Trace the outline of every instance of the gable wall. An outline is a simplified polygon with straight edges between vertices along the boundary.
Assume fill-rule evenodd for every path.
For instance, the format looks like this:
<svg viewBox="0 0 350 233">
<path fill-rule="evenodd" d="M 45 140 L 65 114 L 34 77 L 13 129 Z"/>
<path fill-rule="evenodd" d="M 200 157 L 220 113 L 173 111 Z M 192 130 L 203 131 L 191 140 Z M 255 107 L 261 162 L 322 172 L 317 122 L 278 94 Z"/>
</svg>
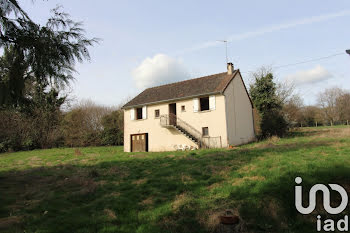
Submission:
<svg viewBox="0 0 350 233">
<path fill-rule="evenodd" d="M 254 126 L 252 108 L 250 101 L 245 89 L 244 84 L 239 73 L 238 73 L 228 86 L 224 92 L 226 109 L 228 143 L 231 145 L 238 145 L 246 143 L 251 141 L 255 139 Z"/>
</svg>

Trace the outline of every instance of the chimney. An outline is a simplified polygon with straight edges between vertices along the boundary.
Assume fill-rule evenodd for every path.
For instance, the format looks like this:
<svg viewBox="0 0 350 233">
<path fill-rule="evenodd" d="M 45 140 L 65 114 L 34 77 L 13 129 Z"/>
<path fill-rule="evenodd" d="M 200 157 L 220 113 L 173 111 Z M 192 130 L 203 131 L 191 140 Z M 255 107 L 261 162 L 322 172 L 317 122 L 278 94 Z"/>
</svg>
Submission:
<svg viewBox="0 0 350 233">
<path fill-rule="evenodd" d="M 227 74 L 229 75 L 233 74 L 233 72 L 234 68 L 233 63 L 227 63 Z"/>
</svg>

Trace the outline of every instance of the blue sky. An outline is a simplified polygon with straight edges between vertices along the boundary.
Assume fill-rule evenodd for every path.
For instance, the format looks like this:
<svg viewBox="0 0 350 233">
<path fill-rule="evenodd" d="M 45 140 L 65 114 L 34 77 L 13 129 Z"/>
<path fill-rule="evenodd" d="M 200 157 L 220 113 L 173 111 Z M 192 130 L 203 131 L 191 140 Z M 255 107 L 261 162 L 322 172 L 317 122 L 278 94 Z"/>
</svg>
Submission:
<svg viewBox="0 0 350 233">
<path fill-rule="evenodd" d="M 263 66 L 278 66 L 340 53 L 344 54 L 325 59 L 303 64 L 274 69 L 276 79 L 293 81 L 306 104 L 315 103 L 317 93 L 329 87 L 334 86 L 350 89 L 350 57 L 344 53 L 345 49 L 350 49 L 350 1 L 327 1 L 302 0 L 286 1 L 184 1 L 180 0 L 174 1 L 117 1 L 47 0 L 49 1 L 37 0 L 33 3 L 29 0 L 21 0 L 21 5 L 35 21 L 44 23 L 50 14 L 50 10 L 58 4 L 77 21 L 82 21 L 89 37 L 102 38 L 101 43 L 90 48 L 92 61 L 77 65 L 76 79 L 72 85 L 73 95 L 80 99 L 90 99 L 98 103 L 108 105 L 117 105 L 134 96 L 148 86 L 202 76 L 226 71 L 225 50 L 224 44 L 216 40 L 228 40 L 228 57 L 235 67 L 240 69 L 247 83 L 249 80 L 249 72 Z"/>
</svg>

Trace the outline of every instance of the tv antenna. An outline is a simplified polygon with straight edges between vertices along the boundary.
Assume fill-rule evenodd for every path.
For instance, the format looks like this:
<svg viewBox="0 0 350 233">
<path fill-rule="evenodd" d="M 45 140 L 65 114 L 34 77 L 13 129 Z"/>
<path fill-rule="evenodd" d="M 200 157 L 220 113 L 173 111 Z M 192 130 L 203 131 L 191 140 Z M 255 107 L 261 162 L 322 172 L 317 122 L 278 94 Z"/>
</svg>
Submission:
<svg viewBox="0 0 350 233">
<path fill-rule="evenodd" d="M 226 40 L 218 40 L 216 41 L 225 43 L 226 53 L 226 63 L 228 63 L 228 59 L 227 50 L 227 45 L 228 41 Z"/>
</svg>

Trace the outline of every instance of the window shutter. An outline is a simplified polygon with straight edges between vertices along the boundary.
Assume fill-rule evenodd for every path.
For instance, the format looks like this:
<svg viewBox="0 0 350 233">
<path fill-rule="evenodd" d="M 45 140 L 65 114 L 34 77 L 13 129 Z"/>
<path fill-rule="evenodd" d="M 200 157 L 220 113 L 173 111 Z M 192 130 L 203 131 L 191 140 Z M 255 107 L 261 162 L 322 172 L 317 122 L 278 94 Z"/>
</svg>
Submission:
<svg viewBox="0 0 350 233">
<path fill-rule="evenodd" d="M 130 110 L 130 118 L 131 120 L 135 120 L 135 109 L 133 108 L 131 109 Z"/>
<path fill-rule="evenodd" d="M 193 110 L 194 112 L 198 112 L 199 108 L 199 99 L 198 98 L 194 98 L 193 101 Z"/>
<path fill-rule="evenodd" d="M 147 108 L 148 107 L 144 106 L 142 108 L 142 119 L 147 119 Z"/>
<path fill-rule="evenodd" d="M 215 110 L 216 108 L 215 96 L 213 95 L 209 97 L 209 109 L 211 110 Z"/>
</svg>

